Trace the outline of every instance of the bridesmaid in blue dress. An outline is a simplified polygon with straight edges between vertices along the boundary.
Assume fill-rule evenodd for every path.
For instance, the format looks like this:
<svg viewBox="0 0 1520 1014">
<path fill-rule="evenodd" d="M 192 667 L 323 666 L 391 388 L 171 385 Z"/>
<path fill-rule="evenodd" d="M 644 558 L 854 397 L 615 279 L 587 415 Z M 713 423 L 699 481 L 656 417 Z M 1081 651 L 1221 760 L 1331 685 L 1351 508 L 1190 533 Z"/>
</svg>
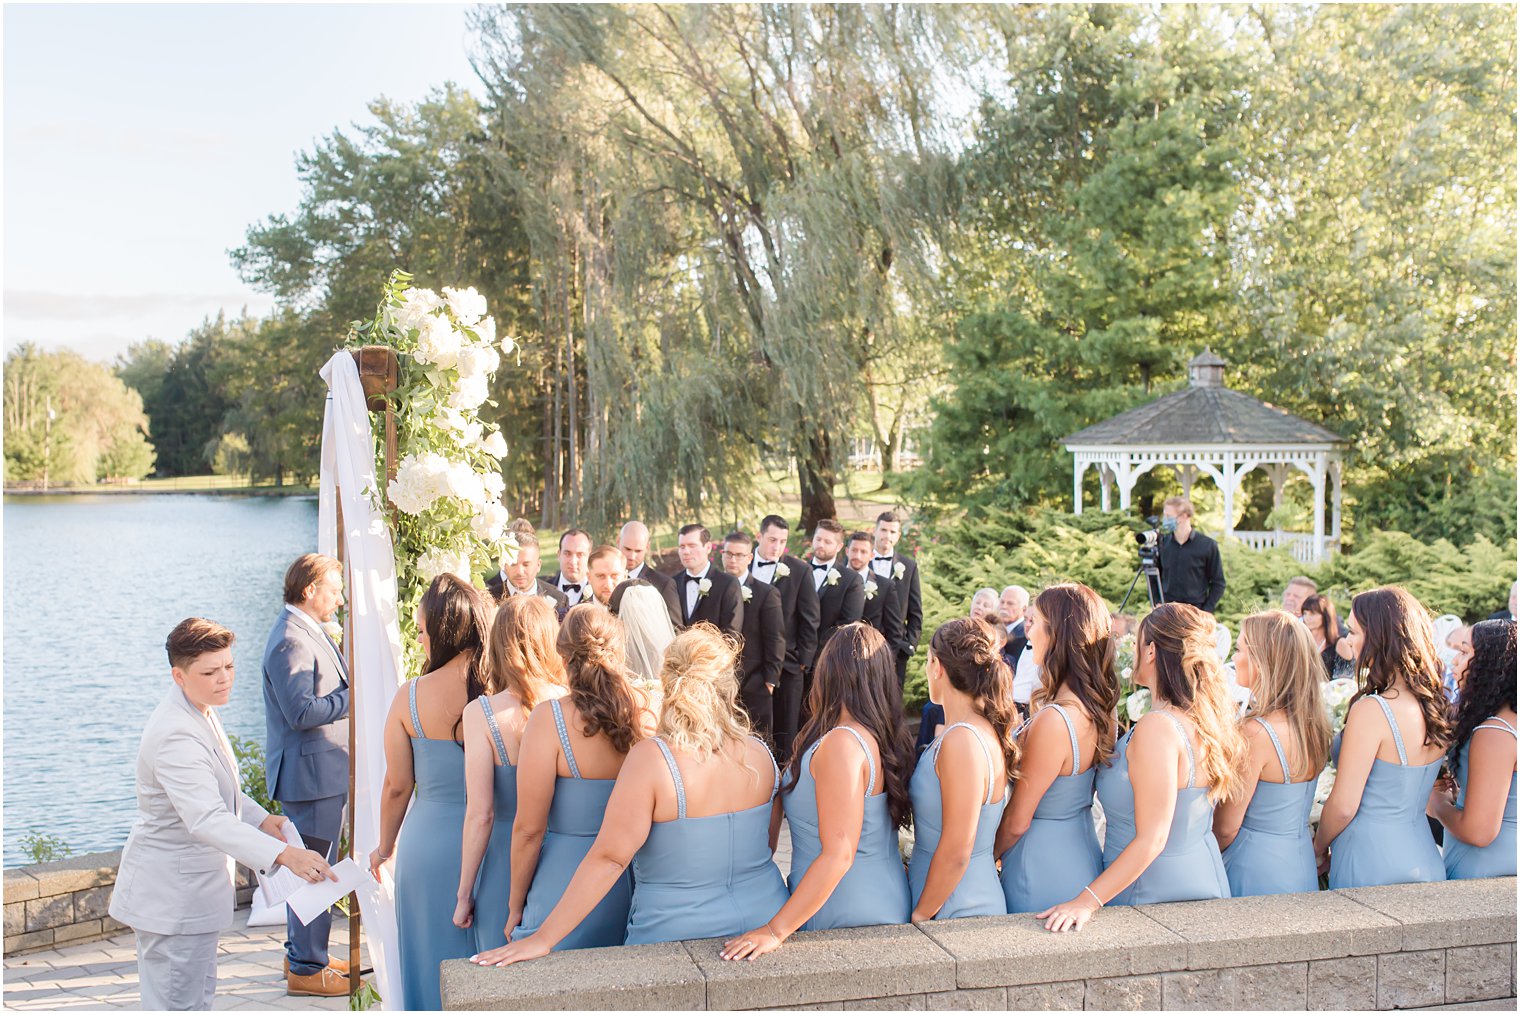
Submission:
<svg viewBox="0 0 1520 1014">
<path fill-rule="evenodd" d="M 1319 888 L 1312 838 L 1308 822 L 1320 774 L 1328 760 L 1331 733 L 1322 698 L 1324 664 L 1309 627 L 1285 611 L 1276 609 L 1248 616 L 1242 623 L 1235 660 L 1237 684 L 1251 690 L 1251 705 L 1241 727 L 1248 747 L 1245 768 L 1237 791 L 1215 810 L 1214 832 L 1221 845 L 1232 896 L 1314 892 Z"/>
<path fill-rule="evenodd" d="M 1445 880 L 1446 871 L 1424 812 L 1443 761 L 1452 730 L 1429 615 L 1406 589 L 1386 586 L 1355 596 L 1349 616 L 1348 642 L 1364 677 L 1349 710 L 1345 727 L 1332 744 L 1331 758 L 1337 765 L 1336 783 L 1325 803 L 1314 843 L 1320 868 L 1328 868 L 1331 889 Z"/>
<path fill-rule="evenodd" d="M 809 720 L 800 731 L 772 827 L 777 827 L 783 811 L 791 834 L 790 897 L 766 922 L 724 945 L 724 959 L 751 959 L 775 949 L 795 931 L 906 923 L 912 908 L 908 884 L 898 845 L 898 830 L 909 818 L 908 782 L 915 753 L 901 715 L 901 698 L 892 651 L 880 633 L 862 621 L 836 630 L 817 660 L 809 704 Z"/>
<path fill-rule="evenodd" d="M 1025 624 L 1032 661 L 1041 671 L 1041 683 L 1032 700 L 1037 712 L 1020 730 L 1021 758 L 1010 804 L 1004 812 L 994 850 L 1002 859 L 1001 883 L 1009 913 L 1039 912 L 1071 897 L 1102 873 L 1102 855 L 1091 814 L 1096 770 L 1113 751 L 1119 690 L 1109 608 L 1093 589 L 1081 584 L 1059 584 L 1042 591 L 1026 615 Z"/>
<path fill-rule="evenodd" d="M 1150 612 L 1139 625 L 1133 680 L 1152 691 L 1153 709 L 1118 741 L 1110 764 L 1097 772 L 1097 794 L 1107 818 L 1103 873 L 1069 900 L 1037 914 L 1053 932 L 1079 930 L 1103 904 L 1141 904 L 1229 897 L 1229 885 L 1212 828 L 1213 807 L 1235 789 L 1245 751 L 1215 645 L 1213 616 L 1187 604 L 1167 603 Z"/>
<path fill-rule="evenodd" d="M 454 924 L 472 930 L 477 949 L 482 950 L 505 943 L 511 891 L 510 865 L 512 828 L 517 808 L 516 764 L 526 720 L 539 702 L 564 696 L 566 676 L 555 646 L 558 624 L 551 605 L 539 595 L 510 596 L 498 610 L 491 629 L 486 693 L 463 716 L 467 805 Z"/>
<path fill-rule="evenodd" d="M 967 618 L 949 621 L 938 628 L 931 639 L 927 667 L 930 699 L 944 707 L 947 726 L 920 757 L 908 787 L 915 817 L 915 846 L 907 869 L 913 901 L 912 922 L 1006 913 L 1006 903 L 996 870 L 993 844 L 1008 796 L 1008 784 L 1019 757 L 1014 733 L 1017 717 L 1012 698 L 1012 675 L 1001 655 L 998 635 L 988 623 Z"/>
<path fill-rule="evenodd" d="M 1472 654 L 1460 692 L 1450 757 L 1455 783 L 1438 784 L 1429 800 L 1428 813 L 1444 825 L 1446 836 L 1443 858 L 1449 880 L 1516 875 L 1516 625 L 1514 621 L 1486 620 L 1475 625 L 1472 631 Z"/>
<path fill-rule="evenodd" d="M 512 837 L 510 909 L 506 921 L 509 940 L 534 938 L 562 896 L 598 836 L 615 782 L 633 746 L 652 732 L 653 722 L 645 697 L 633 685 L 625 663 L 622 626 L 616 617 L 597 603 L 582 603 L 568 610 L 556 644 L 566 666 L 569 696 L 549 701 L 528 719 L 519 752 L 517 813 Z M 595 909 L 554 939 L 555 949 L 615 946 L 623 942 L 632 889 L 631 875 L 625 868 L 599 896 Z"/>
<path fill-rule="evenodd" d="M 487 611 L 478 591 L 453 574 L 435 577 L 418 606 L 418 624 L 427 670 L 398 691 L 387 717 L 384 738 L 387 767 L 381 801 L 379 845 L 371 855 L 371 872 L 379 879 L 380 866 L 395 852 L 394 879 L 403 1007 L 411 1011 L 440 1008 L 439 965 L 442 960 L 467 957 L 475 950 L 472 933 L 455 925 L 448 892 L 460 879 L 461 844 L 466 805 L 461 715 L 485 690 Z"/>
<path fill-rule="evenodd" d="M 661 674 L 663 696 L 656 738 L 634 745 L 619 776 L 600 835 L 539 932 L 476 958 L 479 964 L 505 965 L 542 956 L 590 915 L 630 862 L 634 869 L 635 890 L 627 919 L 627 943 L 639 944 L 734 935 L 770 916 L 786 899 L 785 883 L 771 856 L 767 833 L 780 774 L 764 742 L 753 736 L 738 701 L 737 646 L 708 622 L 683 631 L 667 648 Z"/>
</svg>

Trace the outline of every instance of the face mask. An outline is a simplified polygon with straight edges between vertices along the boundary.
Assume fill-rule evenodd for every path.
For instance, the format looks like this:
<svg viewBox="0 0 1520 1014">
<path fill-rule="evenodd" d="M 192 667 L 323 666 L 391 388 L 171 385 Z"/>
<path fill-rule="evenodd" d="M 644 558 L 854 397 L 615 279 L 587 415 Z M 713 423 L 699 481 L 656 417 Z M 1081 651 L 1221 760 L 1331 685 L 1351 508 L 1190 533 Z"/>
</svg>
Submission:
<svg viewBox="0 0 1520 1014">
<path fill-rule="evenodd" d="M 1177 528 L 1177 519 L 1174 517 L 1165 517 L 1161 520 L 1160 527 L 1161 532 L 1165 534 L 1171 534 L 1175 532 Z"/>
</svg>

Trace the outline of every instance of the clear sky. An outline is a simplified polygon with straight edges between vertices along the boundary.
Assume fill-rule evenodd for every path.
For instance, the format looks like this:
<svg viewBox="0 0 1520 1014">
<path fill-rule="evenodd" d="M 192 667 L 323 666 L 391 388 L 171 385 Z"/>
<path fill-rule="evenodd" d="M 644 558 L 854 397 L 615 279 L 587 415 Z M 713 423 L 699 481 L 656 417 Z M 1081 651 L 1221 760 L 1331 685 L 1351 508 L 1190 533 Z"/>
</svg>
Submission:
<svg viewBox="0 0 1520 1014">
<path fill-rule="evenodd" d="M 241 244 L 247 227 L 274 213 L 293 211 L 301 196 L 293 157 L 333 130 L 369 120 L 366 103 L 379 95 L 412 103 L 449 80 L 481 93 L 467 57 L 466 5 L 4 5 L 4 347 L 30 340 L 48 348 L 69 347 L 95 360 L 110 361 L 132 342 L 149 336 L 175 342 L 209 314 L 268 311 L 271 300 L 241 283 L 226 251 Z"/>
</svg>

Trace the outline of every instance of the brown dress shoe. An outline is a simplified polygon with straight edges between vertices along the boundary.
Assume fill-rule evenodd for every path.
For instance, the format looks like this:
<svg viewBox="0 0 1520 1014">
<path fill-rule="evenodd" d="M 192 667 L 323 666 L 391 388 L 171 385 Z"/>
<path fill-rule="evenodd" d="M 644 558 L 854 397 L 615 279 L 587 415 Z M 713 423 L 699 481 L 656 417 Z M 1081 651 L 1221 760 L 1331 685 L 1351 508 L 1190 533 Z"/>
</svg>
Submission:
<svg viewBox="0 0 1520 1014">
<path fill-rule="evenodd" d="M 340 974 L 331 967 L 327 967 L 314 974 L 304 976 L 291 973 L 287 974 L 287 996 L 341 997 L 349 994 L 349 983 L 347 975 Z"/>
<path fill-rule="evenodd" d="M 346 976 L 348 975 L 350 968 L 349 964 L 346 960 L 335 957 L 330 957 L 327 967 L 336 971 L 340 974 Z M 291 970 L 290 960 L 287 954 L 284 960 L 284 971 L 288 976 Z"/>
</svg>

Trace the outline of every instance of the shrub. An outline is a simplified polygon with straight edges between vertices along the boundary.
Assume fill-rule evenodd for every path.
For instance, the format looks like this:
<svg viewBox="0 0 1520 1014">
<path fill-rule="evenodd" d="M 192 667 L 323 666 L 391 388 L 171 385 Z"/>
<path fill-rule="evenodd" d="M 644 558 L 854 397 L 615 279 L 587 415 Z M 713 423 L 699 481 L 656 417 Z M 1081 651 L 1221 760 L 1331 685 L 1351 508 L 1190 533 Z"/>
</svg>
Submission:
<svg viewBox="0 0 1520 1014">
<path fill-rule="evenodd" d="M 47 833 L 27 832 L 21 836 L 19 844 L 22 851 L 28 858 L 32 864 L 52 862 L 71 856 L 74 850 L 59 836 Z"/>
</svg>

